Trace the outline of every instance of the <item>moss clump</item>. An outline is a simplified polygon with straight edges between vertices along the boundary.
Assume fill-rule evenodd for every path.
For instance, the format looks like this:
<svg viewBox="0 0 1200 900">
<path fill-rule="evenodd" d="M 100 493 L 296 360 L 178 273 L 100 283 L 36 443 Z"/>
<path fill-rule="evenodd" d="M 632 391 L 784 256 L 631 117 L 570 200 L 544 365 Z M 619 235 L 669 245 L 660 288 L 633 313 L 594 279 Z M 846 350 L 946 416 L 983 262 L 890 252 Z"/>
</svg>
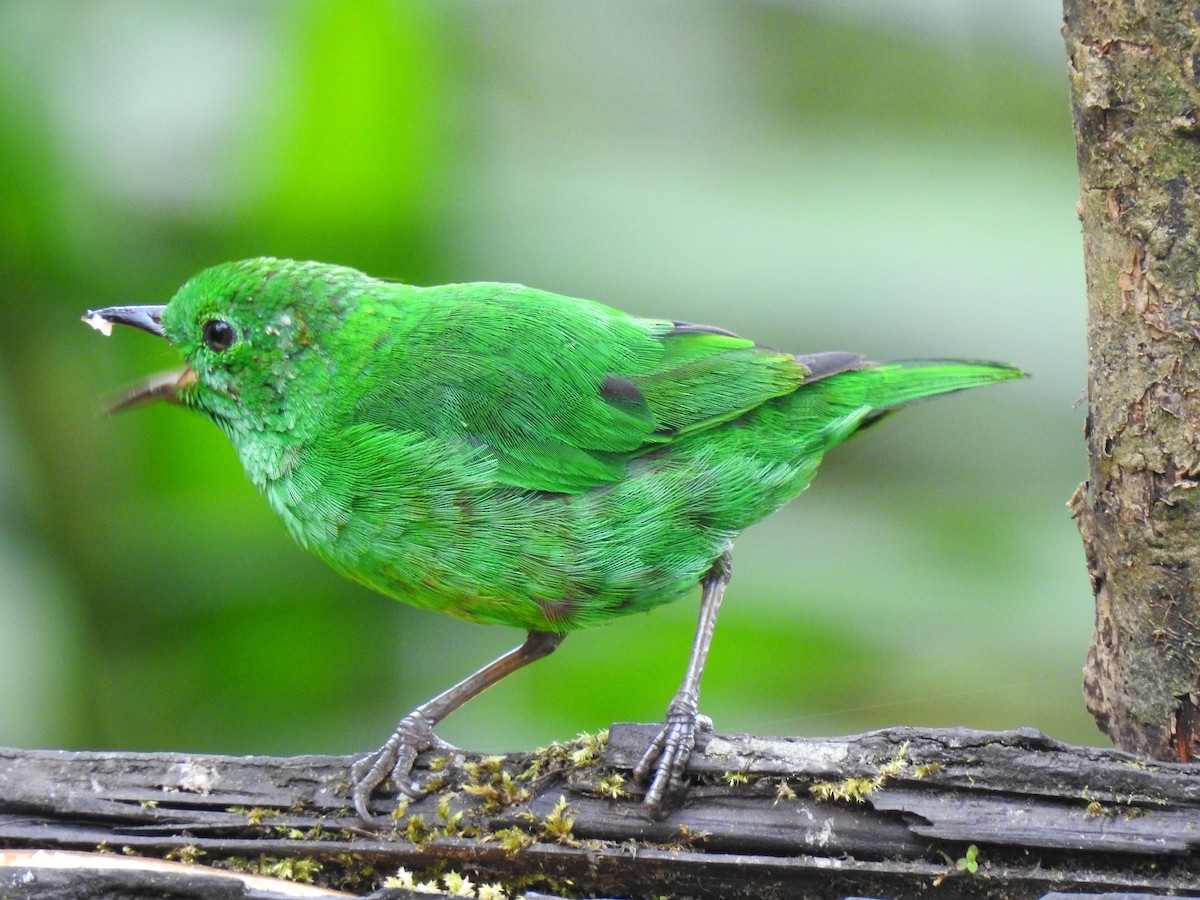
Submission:
<svg viewBox="0 0 1200 900">
<path fill-rule="evenodd" d="M 809 791 L 820 801 L 839 800 L 861 803 L 872 793 L 880 789 L 890 780 L 910 766 L 907 756 L 909 742 L 905 742 L 892 759 L 880 766 L 872 776 L 854 777 L 838 782 L 819 782 L 810 786 Z"/>
</svg>

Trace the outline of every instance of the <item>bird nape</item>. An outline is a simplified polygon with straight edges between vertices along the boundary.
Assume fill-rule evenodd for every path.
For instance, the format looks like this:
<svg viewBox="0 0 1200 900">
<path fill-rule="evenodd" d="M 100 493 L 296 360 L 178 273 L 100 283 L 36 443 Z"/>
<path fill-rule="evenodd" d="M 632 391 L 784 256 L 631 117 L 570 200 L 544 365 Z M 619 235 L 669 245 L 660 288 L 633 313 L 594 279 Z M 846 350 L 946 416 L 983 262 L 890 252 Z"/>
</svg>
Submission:
<svg viewBox="0 0 1200 900">
<path fill-rule="evenodd" d="M 421 796 L 409 773 L 420 751 L 444 746 L 432 730 L 445 716 L 501 678 L 555 650 L 568 632 L 679 599 L 701 585 L 700 619 L 682 684 L 668 707 L 664 725 L 634 770 L 650 815 L 661 817 L 682 798 L 697 729 L 699 684 L 731 566 L 731 546 L 738 533 L 801 493 L 827 451 L 898 406 L 936 395 L 1020 377 L 1024 373 L 1003 363 L 927 360 L 877 364 L 849 352 L 790 355 L 714 327 L 633 316 L 597 303 L 510 284 L 467 283 L 424 288 L 377 280 L 350 268 L 261 257 L 215 266 L 193 276 L 165 306 L 124 306 L 90 311 L 83 319 L 106 333 L 120 323 L 163 337 L 183 353 L 184 368 L 148 379 L 113 405 L 114 410 L 159 398 L 197 410 L 226 432 L 250 478 L 297 541 L 343 574 L 386 595 L 473 621 L 525 628 L 527 641 L 404 716 L 388 742 L 353 766 L 355 808 L 370 822 L 372 793 L 389 779 L 407 797 Z"/>
</svg>

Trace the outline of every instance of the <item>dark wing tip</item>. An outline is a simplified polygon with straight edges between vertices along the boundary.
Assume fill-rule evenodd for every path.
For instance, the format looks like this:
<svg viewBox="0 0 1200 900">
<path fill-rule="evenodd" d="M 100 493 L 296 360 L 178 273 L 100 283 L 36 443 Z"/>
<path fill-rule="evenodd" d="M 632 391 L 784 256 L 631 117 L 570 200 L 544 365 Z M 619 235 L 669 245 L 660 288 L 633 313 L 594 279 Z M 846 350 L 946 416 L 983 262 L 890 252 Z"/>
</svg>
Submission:
<svg viewBox="0 0 1200 900">
<path fill-rule="evenodd" d="M 712 334 L 737 338 L 740 336 L 728 330 L 717 327 L 682 321 L 678 321 L 672 320 L 673 330 L 668 334 Z"/>
<path fill-rule="evenodd" d="M 812 354 L 800 355 L 796 357 L 797 361 L 809 371 L 803 382 L 808 383 L 847 371 L 854 371 L 874 367 L 877 363 L 860 354 L 842 351 L 831 351 Z"/>
</svg>

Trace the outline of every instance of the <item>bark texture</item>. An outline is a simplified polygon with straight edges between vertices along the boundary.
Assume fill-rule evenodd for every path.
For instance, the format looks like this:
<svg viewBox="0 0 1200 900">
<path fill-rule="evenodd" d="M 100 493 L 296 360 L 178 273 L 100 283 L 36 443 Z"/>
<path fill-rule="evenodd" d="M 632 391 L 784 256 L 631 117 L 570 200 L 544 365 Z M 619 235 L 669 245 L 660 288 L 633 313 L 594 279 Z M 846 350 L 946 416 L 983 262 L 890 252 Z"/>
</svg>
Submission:
<svg viewBox="0 0 1200 900">
<path fill-rule="evenodd" d="M 808 739 L 711 734 L 688 764 L 692 785 L 684 805 L 659 822 L 648 817 L 630 773 L 659 725 L 613 725 L 608 741 L 586 740 L 537 753 L 492 757 L 463 752 L 419 759 L 420 778 L 439 780 L 430 794 L 396 812 L 395 796 L 375 799 L 379 827 L 366 827 L 349 808 L 348 757 L 239 758 L 162 753 L 77 753 L 0 749 L 0 896 L 12 900 L 136 897 L 276 900 L 302 888 L 309 897 L 360 896 L 393 900 L 410 894 L 380 887 L 402 866 L 429 885 L 446 888 L 451 870 L 478 885 L 497 882 L 511 898 L 533 889 L 555 897 L 688 897 L 697 900 L 877 897 L 949 900 L 1040 900 L 1047 897 L 1185 895 L 1200 894 L 1200 767 L 1146 762 L 1118 751 L 1065 745 L 1029 729 L 995 733 L 955 729 L 894 728 L 851 737 Z M 314 884 L 288 887 L 278 876 Z"/>
<path fill-rule="evenodd" d="M 1198 252 L 1200 213 L 1200 4 L 1175 0 L 1065 0 L 1065 32 L 1081 187 L 1080 203 L 1088 293 L 1088 410 L 1086 433 L 1090 462 L 1089 478 L 1072 501 L 1083 539 L 1096 601 L 1096 625 L 1085 671 L 1085 694 L 1089 710 L 1118 747 L 1158 758 L 1188 761 L 1200 755 L 1200 491 L 1200 381 Z"/>
</svg>

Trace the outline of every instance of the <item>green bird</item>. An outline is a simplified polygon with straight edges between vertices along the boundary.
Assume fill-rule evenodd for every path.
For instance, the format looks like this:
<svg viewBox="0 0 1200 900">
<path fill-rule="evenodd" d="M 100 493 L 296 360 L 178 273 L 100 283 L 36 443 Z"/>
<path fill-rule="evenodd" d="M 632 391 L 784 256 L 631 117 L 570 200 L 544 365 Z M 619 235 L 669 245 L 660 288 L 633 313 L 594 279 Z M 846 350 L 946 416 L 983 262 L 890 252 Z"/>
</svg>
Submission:
<svg viewBox="0 0 1200 900">
<path fill-rule="evenodd" d="M 432 730 L 446 715 L 506 675 L 552 652 L 571 631 L 675 601 L 702 587 L 699 622 L 683 681 L 635 772 L 649 813 L 660 818 L 681 797 L 698 727 L 709 724 L 698 712 L 699 685 L 739 532 L 790 501 L 811 482 L 824 453 L 899 406 L 924 398 L 1022 376 L 1018 368 L 996 363 L 932 360 L 877 364 L 847 351 L 796 355 L 758 344 L 716 327 L 634 316 L 601 304 L 512 284 L 476 283 L 421 287 L 378 280 L 346 267 L 258 257 L 205 269 L 185 284 L 165 306 L 112 307 L 88 312 L 84 320 L 108 334 L 114 322 L 160 335 L 181 351 L 187 366 L 139 384 L 115 408 L 160 398 L 199 411 L 227 434 L 249 476 L 298 542 L 344 575 L 385 595 L 475 622 L 525 628 L 527 640 L 405 716 L 385 745 L 353 766 L 353 804 L 371 822 L 370 797 L 389 778 L 405 796 L 421 796 L 410 770 L 422 750 L 445 747 Z"/>
</svg>

